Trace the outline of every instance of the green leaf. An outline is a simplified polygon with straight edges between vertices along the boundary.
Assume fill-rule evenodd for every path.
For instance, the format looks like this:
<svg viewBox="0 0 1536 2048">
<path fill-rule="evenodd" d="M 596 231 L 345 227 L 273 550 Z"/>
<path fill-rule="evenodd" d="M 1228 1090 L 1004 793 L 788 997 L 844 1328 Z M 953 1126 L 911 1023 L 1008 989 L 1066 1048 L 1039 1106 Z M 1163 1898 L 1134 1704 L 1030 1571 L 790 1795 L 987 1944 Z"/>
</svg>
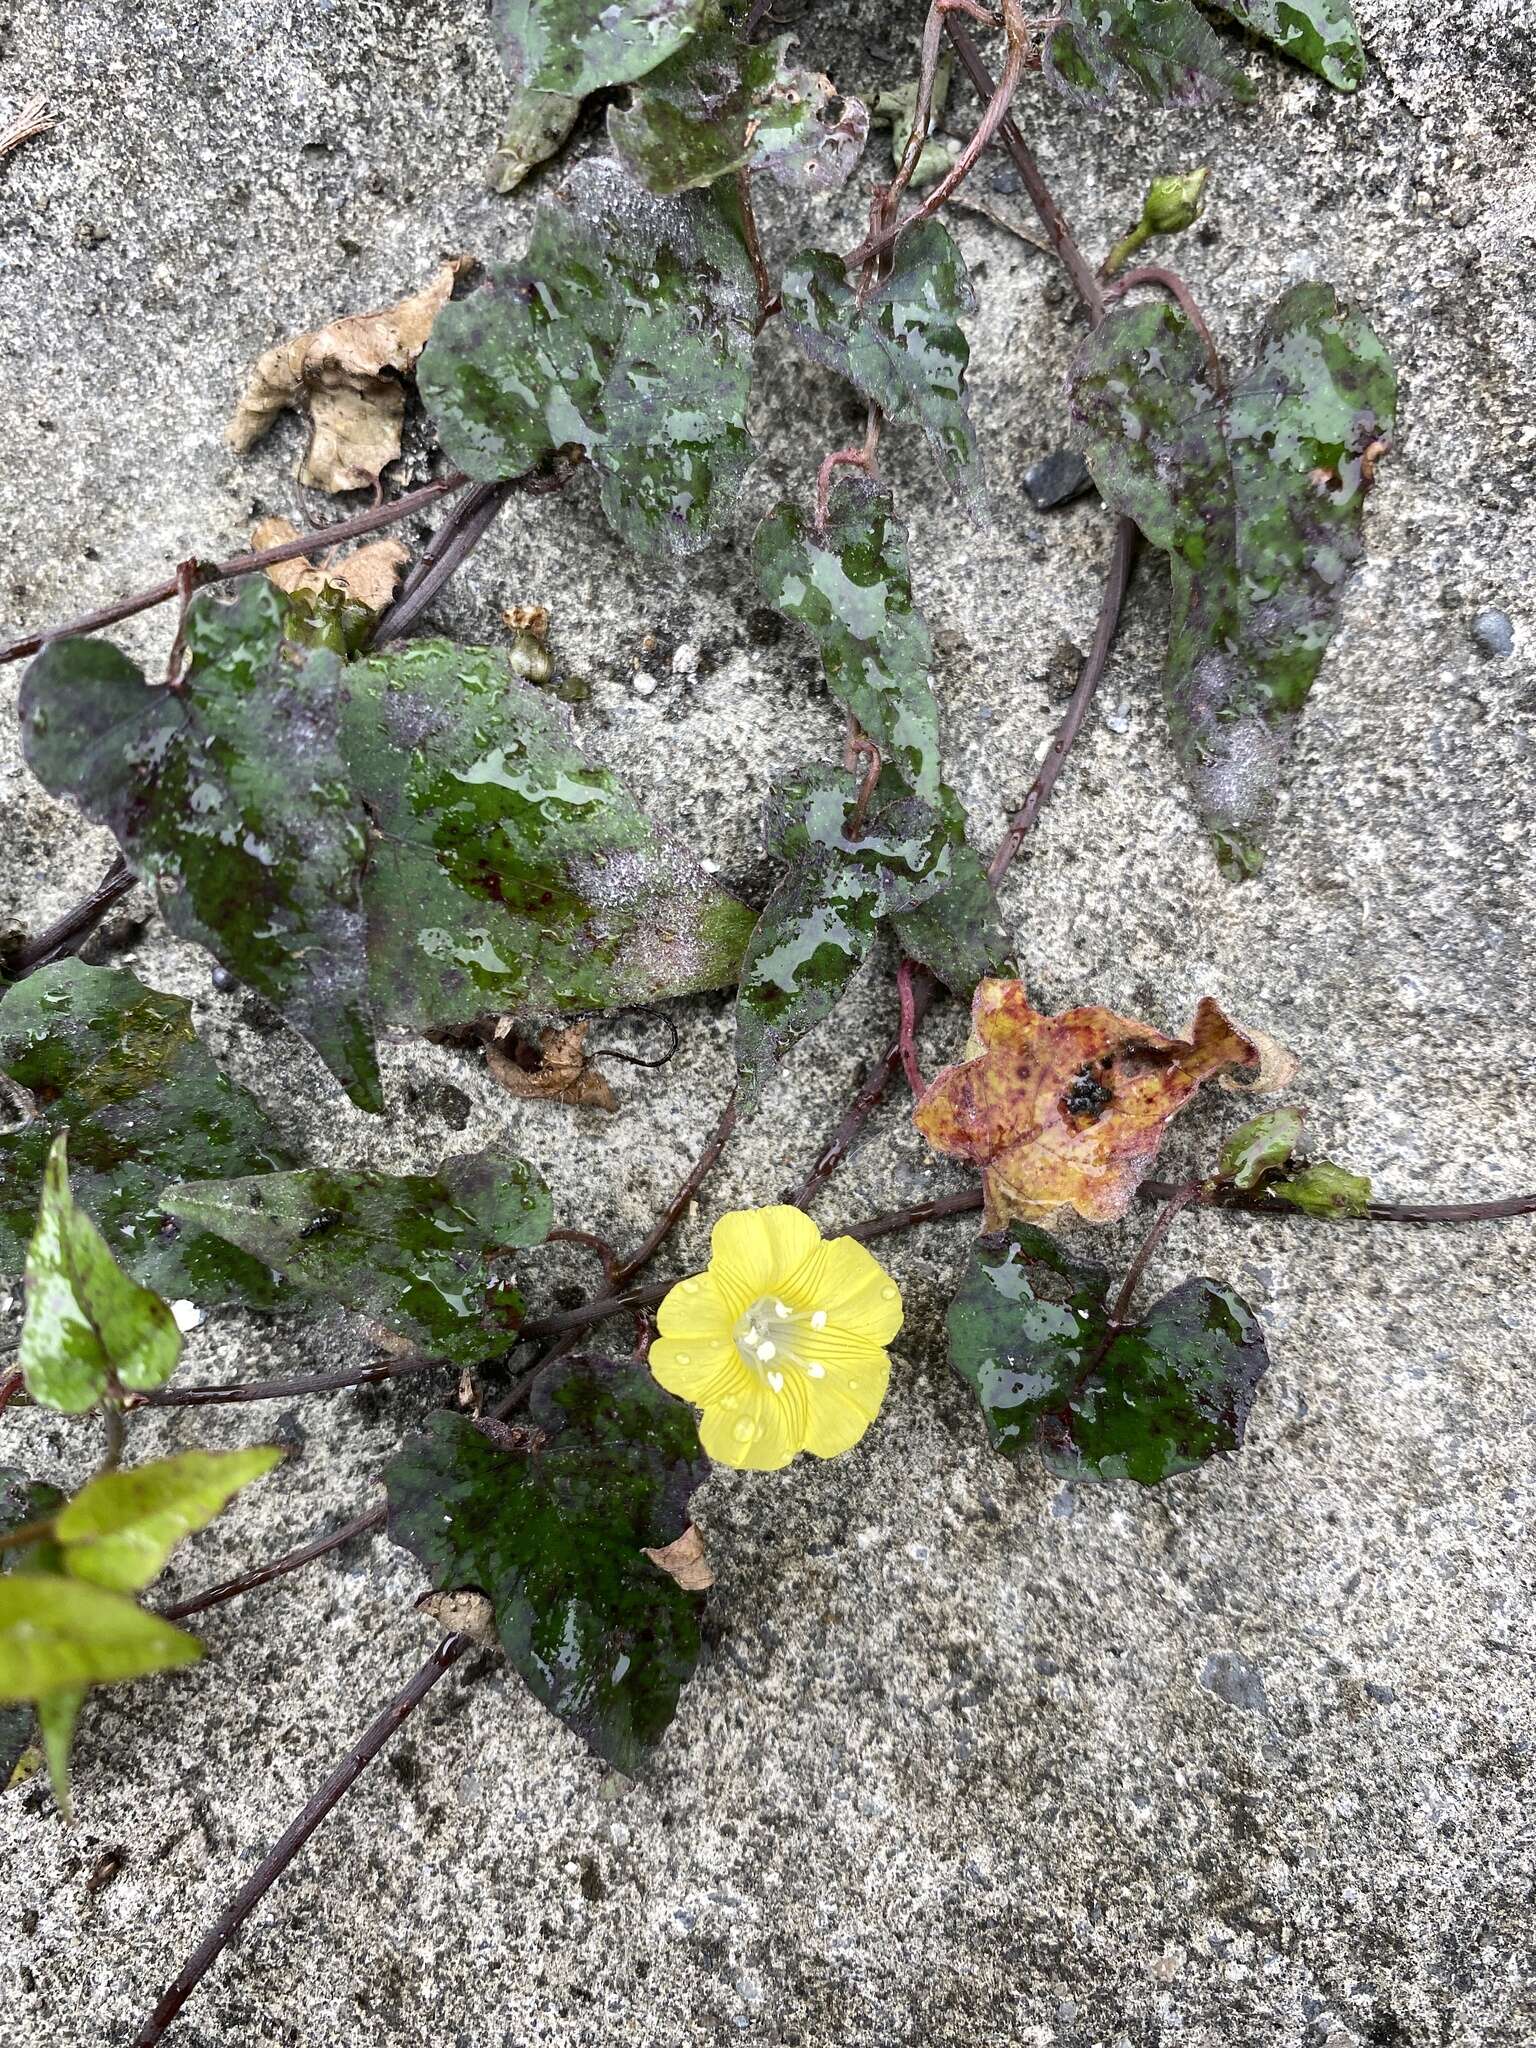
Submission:
<svg viewBox="0 0 1536 2048">
<path fill-rule="evenodd" d="M 669 1724 L 699 1655 L 702 1596 L 684 1591 L 641 1552 L 673 1542 L 688 1527 L 688 1499 L 707 1472 L 691 1409 L 664 1393 L 642 1367 L 578 1357 L 546 1368 L 534 1385 L 526 1429 L 442 1413 L 386 1469 L 390 1535 L 423 1562 L 438 1590 L 478 1589 L 492 1599 L 499 1637 L 510 1660 L 539 1700 L 605 1761 L 632 1773 Z"/>
<path fill-rule="evenodd" d="M 840 257 L 817 249 L 805 252 L 786 267 L 782 288 L 784 318 L 808 356 L 841 374 L 896 422 L 914 420 L 921 424 L 951 483 L 965 497 L 974 501 L 981 490 L 980 460 L 964 387 L 970 351 L 958 318 L 974 311 L 975 301 L 961 254 L 947 229 L 935 219 L 912 227 L 893 247 L 891 272 L 873 285 L 861 309 Z"/>
<path fill-rule="evenodd" d="M 986 976 L 1003 973 L 1016 958 L 1017 947 L 1002 922 L 985 866 L 969 844 L 962 841 L 952 846 L 949 878 L 936 893 L 891 917 L 894 934 L 903 953 L 923 965 L 960 998 L 968 1003 L 978 982 Z"/>
<path fill-rule="evenodd" d="M 1204 105 L 1231 98 L 1247 102 L 1253 91 L 1191 0 L 1066 0 L 1059 10 L 1064 22 L 1046 41 L 1042 69 L 1056 89 L 1087 109 L 1106 106 L 1122 88 L 1135 91 L 1154 104 Z"/>
<path fill-rule="evenodd" d="M 734 29 L 717 20 L 704 27 L 632 92 L 629 106 L 609 109 L 607 133 L 629 176 L 652 192 L 667 194 L 707 185 L 740 169 L 761 168 L 788 189 L 813 193 L 834 190 L 846 183 L 863 150 L 869 123 L 868 112 L 857 98 L 840 99 L 829 79 L 788 63 L 792 35 L 747 45 Z"/>
<path fill-rule="evenodd" d="M 534 91 L 581 96 L 644 76 L 677 50 L 714 11 L 716 0 L 492 0 L 492 28 L 502 59 L 514 83 Z"/>
<path fill-rule="evenodd" d="M 629 545 L 655 552 L 689 553 L 701 545 L 731 505 L 753 454 L 745 423 L 757 295 L 746 248 L 712 192 L 661 198 L 631 184 L 615 162 L 583 161 L 540 206 L 524 262 L 492 270 L 488 286 L 442 308 L 417 366 L 417 382 L 449 459 L 484 481 L 521 474 L 561 446 L 579 447 L 598 471 L 603 511 Z"/>
<path fill-rule="evenodd" d="M 1364 83 L 1365 56 L 1349 0 L 1212 0 L 1245 27 L 1276 45 L 1285 55 L 1321 76 L 1338 90 L 1351 92 Z"/>
<path fill-rule="evenodd" d="M 1081 346 L 1068 382 L 1094 480 L 1106 501 L 1170 556 L 1172 591 L 1164 693 L 1175 742 L 1196 802 L 1229 874 L 1257 872 L 1295 725 L 1331 638 L 1349 572 L 1362 553 L 1359 535 L 1370 467 L 1364 458 L 1392 433 L 1397 381 L 1387 353 L 1363 318 L 1342 306 L 1328 285 L 1304 284 L 1288 290 L 1263 323 L 1253 369 L 1225 396 L 1215 389 L 1203 346 L 1183 312 L 1161 303 L 1115 308 Z"/>
<path fill-rule="evenodd" d="M 441 1031 L 489 1013 L 533 1009 L 581 1010 L 641 1004 L 734 983 L 752 922 L 750 909 L 712 884 L 680 845 L 653 827 L 612 773 L 589 765 L 572 742 L 568 712 L 515 678 L 505 650 L 461 648 L 427 639 L 348 668 L 344 739 L 348 768 L 379 833 L 364 888 L 377 1016 L 424 1031 Z"/>
<path fill-rule="evenodd" d="M 88 1689 L 83 1686 L 53 1690 L 36 1702 L 35 1713 L 56 1802 L 66 1822 L 73 1817 L 72 1790 L 70 1762 L 75 1729 Z"/>
<path fill-rule="evenodd" d="M 1361 1218 L 1367 1215 L 1372 1195 L 1372 1184 L 1368 1177 L 1356 1174 L 1332 1162 L 1325 1160 L 1303 1166 L 1287 1179 L 1268 1183 L 1263 1191 L 1319 1220 L 1339 1220 Z"/>
<path fill-rule="evenodd" d="M 383 1108 L 372 1038 L 360 889 L 368 822 L 347 788 L 338 742 L 341 661 L 323 648 L 298 657 L 283 636 L 288 607 L 265 578 L 249 578 L 231 604 L 204 592 L 191 601 L 182 631 L 189 664 L 180 689 L 150 686 L 139 668 L 108 643 L 83 638 L 56 642 L 35 658 L 22 684 L 20 713 L 27 763 L 52 794 L 71 796 L 88 816 L 110 827 L 132 866 L 154 885 L 162 913 L 173 932 L 208 948 L 230 971 L 265 997 L 311 1042 L 360 1107 Z"/>
<path fill-rule="evenodd" d="M 263 1266 L 215 1238 L 177 1225 L 159 1206 L 160 1189 L 195 1172 L 226 1175 L 281 1168 L 291 1163 L 257 1101 L 221 1073 L 193 1030 L 189 1002 L 147 988 L 132 975 L 65 959 L 35 971 L 0 997 L 0 1068 L 32 1097 L 36 1112 L 27 1122 L 0 1133 L 0 1273 L 20 1273 L 33 1229 L 47 1159 L 57 1133 L 68 1129 L 73 1199 L 98 1226 L 114 1256 L 135 1279 L 167 1299 L 271 1307 L 281 1292 Z"/>
<path fill-rule="evenodd" d="M 9 1572 L 0 1578 L 0 1702 L 43 1701 L 51 1695 L 89 1685 L 130 1679 L 197 1661 L 203 1648 L 197 1639 L 143 1609 L 123 1595 L 74 1579 L 43 1572 Z"/>
<path fill-rule="evenodd" d="M 754 560 L 761 588 L 774 608 L 805 626 L 818 646 L 830 690 L 879 748 L 886 764 L 898 770 L 916 795 L 935 806 L 941 801 L 937 706 L 931 689 L 932 643 L 924 617 L 912 602 L 904 529 L 894 516 L 889 497 L 844 484 L 835 491 L 826 530 L 820 533 L 793 504 L 783 504 L 760 525 L 754 540 Z"/>
<path fill-rule="evenodd" d="M 67 1414 L 85 1412 L 117 1389 L 150 1392 L 168 1379 L 180 1357 L 181 1336 L 171 1311 L 160 1297 L 132 1280 L 120 1268 L 95 1225 L 71 1197 L 64 1134 L 55 1140 L 47 1162 L 38 1219 L 26 1259 L 26 1310 L 17 1357 L 30 1398 Z"/>
<path fill-rule="evenodd" d="M 188 1183 L 167 1190 L 163 1204 L 169 1212 L 222 1235 L 272 1266 L 303 1292 L 333 1299 L 407 1338 L 428 1354 L 467 1364 L 511 1343 L 525 1306 L 503 1253 L 543 1242 L 553 1222 L 548 1189 L 528 1164 L 487 1152 L 447 1158 L 432 1176 L 313 1169 L 233 1180 Z"/>
<path fill-rule="evenodd" d="M 139 1590 L 158 1576 L 171 1551 L 182 1538 L 207 1526 L 242 1487 L 276 1467 L 284 1455 L 278 1447 L 264 1446 L 238 1451 L 185 1453 L 128 1470 L 103 1473 L 86 1485 L 57 1516 L 53 1533 L 62 1549 L 61 1568 L 70 1575 L 119 1592 Z"/>
<path fill-rule="evenodd" d="M 1279 1109 L 1259 1116 L 1244 1125 L 1227 1140 L 1222 1149 L 1219 1162 L 1220 1175 L 1240 1189 L 1251 1190 L 1267 1175 L 1284 1166 L 1300 1140 L 1304 1125 L 1303 1113 L 1293 1109 Z"/>
<path fill-rule="evenodd" d="M 1037 1441 L 1049 1466 L 1081 1479 L 1130 1479 L 1149 1486 L 1238 1447 L 1268 1357 L 1258 1320 L 1236 1294 L 1205 1278 L 1190 1278 L 1163 1297 L 1138 1321 L 1115 1331 L 1108 1318 L 1109 1275 L 1102 1266 L 1072 1260 L 1048 1232 L 1018 1223 L 1009 1232 L 981 1237 L 947 1316 L 951 1363 L 976 1395 L 994 1448 L 1012 1454 Z"/>
<path fill-rule="evenodd" d="M 574 128 L 583 108 L 580 98 L 538 91 L 525 91 L 517 95 L 504 123 L 500 140 L 491 161 L 487 179 L 489 189 L 503 196 L 518 188 L 534 168 L 556 154 Z"/>
</svg>

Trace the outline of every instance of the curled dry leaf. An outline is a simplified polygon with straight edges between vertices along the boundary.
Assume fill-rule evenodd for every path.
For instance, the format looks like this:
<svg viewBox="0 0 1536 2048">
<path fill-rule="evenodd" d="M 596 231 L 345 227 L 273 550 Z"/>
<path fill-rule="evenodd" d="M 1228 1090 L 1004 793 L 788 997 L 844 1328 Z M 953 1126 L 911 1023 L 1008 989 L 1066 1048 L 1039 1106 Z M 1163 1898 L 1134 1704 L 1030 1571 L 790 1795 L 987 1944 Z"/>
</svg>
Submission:
<svg viewBox="0 0 1536 2048">
<path fill-rule="evenodd" d="M 363 545 L 339 561 L 326 560 L 318 565 L 308 558 L 297 557 L 269 566 L 265 572 L 269 580 L 287 594 L 301 593 L 318 596 L 329 587 L 341 590 L 349 600 L 377 614 L 391 601 L 410 552 L 400 541 L 388 537 Z M 299 530 L 285 519 L 273 517 L 260 521 L 251 533 L 252 548 L 258 552 L 299 538 Z"/>
<path fill-rule="evenodd" d="M 513 633 L 525 634 L 542 643 L 547 638 L 550 620 L 549 607 L 543 604 L 526 603 L 509 606 L 503 609 L 502 620 Z"/>
<path fill-rule="evenodd" d="M 564 1104 L 615 1111 L 618 1104 L 609 1084 L 585 1052 L 585 1040 L 590 1026 L 586 1019 L 569 1026 L 545 1029 L 534 1040 L 517 1037 L 510 1019 L 502 1019 L 486 1046 L 487 1067 L 498 1084 L 518 1098 L 550 1100 Z"/>
<path fill-rule="evenodd" d="M 706 1555 L 702 1537 L 696 1526 L 690 1523 L 681 1536 L 666 1545 L 655 1547 L 642 1546 L 644 1555 L 676 1581 L 679 1587 L 688 1592 L 704 1591 L 715 1583 L 715 1575 Z"/>
<path fill-rule="evenodd" d="M 339 319 L 277 345 L 259 357 L 225 435 L 235 453 L 244 453 L 269 430 L 283 409 L 308 407 L 312 425 L 311 439 L 298 473 L 301 482 L 333 493 L 371 487 L 387 464 L 399 457 L 406 395 L 400 378 L 412 370 L 459 275 L 470 265 L 468 256 L 445 259 L 425 288 L 387 308 Z"/>
<path fill-rule="evenodd" d="M 1263 1031 L 1251 1029 L 1246 1032 L 1258 1055 L 1257 1065 L 1240 1070 L 1226 1072 L 1218 1077 L 1218 1086 L 1225 1092 L 1243 1095 L 1261 1096 L 1282 1092 L 1292 1084 L 1300 1070 L 1301 1062 L 1298 1056 L 1281 1042 Z"/>
<path fill-rule="evenodd" d="M 1170 1038 L 1139 1021 L 1094 1006 L 1069 1010 L 1053 1017 L 1036 1013 L 1019 981 L 988 979 L 978 985 L 973 1003 L 972 1032 L 962 1061 L 941 1071 L 914 1108 L 916 1126 L 936 1149 L 981 1167 L 988 1229 L 1016 1221 L 1045 1223 L 1066 1207 L 1095 1222 L 1123 1216 L 1161 1144 L 1165 1125 L 1206 1079 L 1225 1068 L 1258 1064 L 1253 1040 L 1233 1026 L 1212 998 L 1201 999 L 1188 1040 Z"/>
<path fill-rule="evenodd" d="M 462 1634 L 481 1645 L 494 1646 L 497 1642 L 494 1605 L 485 1594 L 472 1590 L 444 1592 L 427 1592 L 415 1602 L 417 1611 L 429 1616 L 447 1632 Z"/>
</svg>

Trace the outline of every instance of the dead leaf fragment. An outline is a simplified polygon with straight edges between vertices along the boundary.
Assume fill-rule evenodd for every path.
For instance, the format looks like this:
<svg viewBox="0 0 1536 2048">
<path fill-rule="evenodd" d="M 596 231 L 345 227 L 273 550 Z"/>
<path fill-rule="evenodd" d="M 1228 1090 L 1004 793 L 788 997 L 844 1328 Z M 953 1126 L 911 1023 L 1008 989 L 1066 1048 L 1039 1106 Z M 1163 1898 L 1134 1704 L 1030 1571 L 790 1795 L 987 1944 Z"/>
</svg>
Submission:
<svg viewBox="0 0 1536 2048">
<path fill-rule="evenodd" d="M 446 1631 L 466 1635 L 476 1642 L 489 1645 L 497 1642 L 493 1602 L 479 1591 L 462 1590 L 446 1592 L 430 1592 L 421 1596 L 415 1604 L 418 1612 L 428 1615 Z"/>
<path fill-rule="evenodd" d="M 526 633 L 536 640 L 543 641 L 547 638 L 550 619 L 549 607 L 543 604 L 516 604 L 503 609 L 502 620 L 513 633 Z"/>
<path fill-rule="evenodd" d="M 1258 1067 L 1221 1074 L 1217 1084 L 1224 1092 L 1258 1096 L 1281 1092 L 1292 1084 L 1300 1070 L 1301 1062 L 1298 1056 L 1280 1041 L 1259 1030 L 1250 1029 L 1247 1033 L 1258 1054 Z"/>
<path fill-rule="evenodd" d="M 618 1104 L 606 1079 L 587 1057 L 584 1044 L 589 1028 L 588 1020 L 540 1031 L 536 1042 L 517 1037 L 507 1020 L 503 1020 L 486 1046 L 487 1066 L 493 1078 L 511 1094 L 523 1099 L 545 1099 L 569 1105 L 616 1111 Z"/>
<path fill-rule="evenodd" d="M 328 587 L 340 588 L 351 601 L 376 614 L 392 601 L 402 571 L 409 558 L 409 550 L 396 539 L 386 538 L 365 544 L 339 561 L 327 560 L 317 565 L 306 557 L 295 557 L 266 568 L 267 577 L 283 592 L 319 595 Z M 300 531 L 285 519 L 274 517 L 260 521 L 251 533 L 252 550 L 259 551 L 297 539 Z"/>
<path fill-rule="evenodd" d="M 705 1590 L 715 1583 L 715 1575 L 706 1556 L 702 1536 L 695 1525 L 690 1524 L 680 1537 L 667 1545 L 656 1547 L 642 1546 L 643 1554 L 675 1580 L 679 1587 L 688 1592 Z"/>
<path fill-rule="evenodd" d="M 372 487 L 386 465 L 400 456 L 405 403 L 403 376 L 411 371 L 454 284 L 471 259 L 461 255 L 444 261 L 424 289 L 384 309 L 345 317 L 277 345 L 260 356 L 225 434 L 234 452 L 243 453 L 267 432 L 283 409 L 309 407 L 312 435 L 298 473 L 302 483 L 335 492 Z"/>
<path fill-rule="evenodd" d="M 1233 1026 L 1212 998 L 1201 999 L 1188 1040 L 1172 1039 L 1145 1024 L 1098 1007 L 1071 1009 L 1051 1018 L 1035 1011 L 1019 981 L 988 979 L 978 985 L 973 1003 L 972 1034 L 962 1061 L 941 1071 L 914 1108 L 916 1126 L 936 1149 L 981 1167 L 987 1229 L 997 1229 L 1014 1220 L 1046 1224 L 1065 1207 L 1094 1222 L 1123 1216 L 1161 1144 L 1166 1124 L 1208 1077 L 1226 1068 L 1259 1064 L 1254 1041 Z"/>
</svg>

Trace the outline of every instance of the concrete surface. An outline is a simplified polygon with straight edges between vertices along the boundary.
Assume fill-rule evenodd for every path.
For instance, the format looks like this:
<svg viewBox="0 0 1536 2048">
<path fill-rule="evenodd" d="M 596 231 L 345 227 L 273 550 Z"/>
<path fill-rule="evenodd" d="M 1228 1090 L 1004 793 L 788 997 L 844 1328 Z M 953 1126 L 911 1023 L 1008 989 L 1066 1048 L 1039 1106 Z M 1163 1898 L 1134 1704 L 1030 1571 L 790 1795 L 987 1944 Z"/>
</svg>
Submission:
<svg viewBox="0 0 1536 2048">
<path fill-rule="evenodd" d="M 718 1476 L 698 1504 L 718 1571 L 709 1656 L 648 1776 L 609 1778 L 493 1664 L 448 1679 L 216 1966 L 172 2038 L 194 2048 L 764 2043 L 776 2048 L 1518 2048 L 1533 2037 L 1532 1225 L 1336 1229 L 1201 1217 L 1184 1220 L 1156 1270 L 1225 1275 L 1262 1308 L 1275 1357 L 1240 1458 L 1156 1492 L 1072 1490 L 994 1461 L 938 1341 L 968 1225 L 935 1226 L 891 1248 L 911 1309 L 888 1409 L 856 1456 L 776 1477 Z M 1031 88 L 1021 116 L 1090 252 L 1124 230 L 1150 174 L 1204 160 L 1214 167 L 1207 221 L 1179 260 L 1236 354 L 1286 282 L 1328 277 L 1369 310 L 1404 372 L 1403 432 L 1368 514 L 1369 553 L 1313 699 L 1267 876 L 1232 890 L 1195 836 L 1155 701 L 1165 584 L 1143 570 L 1099 708 L 1005 900 L 1036 986 L 1053 1005 L 1097 999 L 1179 1027 L 1206 990 L 1304 1056 L 1297 1092 L 1331 1150 L 1399 1194 L 1466 1198 L 1531 1185 L 1536 1144 L 1530 934 L 1533 791 L 1533 95 L 1530 0 L 1362 0 L 1372 72 L 1354 101 L 1255 53 L 1252 112 L 1083 119 Z M 443 249 L 516 247 L 528 202 L 491 200 L 479 182 L 506 100 L 477 0 L 65 0 L 0 20 L 0 111 L 45 90 L 61 123 L 0 170 L 0 632 L 63 617 L 242 540 L 257 514 L 332 515 L 293 484 L 297 422 L 238 464 L 220 438 L 247 364 L 276 337 L 413 288 Z M 221 1902 L 427 1645 L 413 1562 L 376 1540 L 208 1616 L 199 1670 L 95 1697 L 81 1724 L 73 1829 L 35 1788 L 0 1800 L 0 2009 L 7 2048 L 123 2042 Z M 839 723 L 794 637 L 766 638 L 744 562 L 750 522 L 844 435 L 854 413 L 771 332 L 762 342 L 762 459 L 731 545 L 680 571 L 645 571 L 606 539 L 586 490 L 510 513 L 440 611 L 461 635 L 494 635 L 503 603 L 548 601 L 558 665 L 592 685 L 580 729 L 739 888 L 763 890 L 756 821 L 776 769 L 834 746 Z M 951 770 L 988 845 L 1046 736 L 1096 608 L 1109 524 L 1094 501 L 1038 516 L 1013 480 L 1059 438 L 1075 311 L 1050 261 L 972 214 L 958 228 L 977 281 L 975 409 L 998 489 L 992 530 L 971 531 L 940 498 L 920 442 L 892 436 L 889 471 L 912 517 L 919 593 L 939 637 Z M 550 1173 L 562 1216 L 633 1242 L 696 1151 L 729 1088 L 729 1005 L 679 1004 L 680 1054 L 666 1069 L 616 1069 L 617 1117 L 511 1103 L 467 1053 L 408 1043 L 387 1052 L 388 1120 L 355 1114 L 309 1056 L 153 923 L 124 956 L 150 982 L 192 995 L 209 1041 L 317 1157 L 406 1165 L 505 1139 Z M 173 1585 L 205 1585 L 371 1503 L 378 1465 L 435 1398 L 419 1381 L 361 1395 L 143 1423 L 139 1451 L 278 1436 L 303 1452 L 183 1555 Z M 883 972 L 793 1064 L 710 1183 L 666 1270 L 683 1270 L 721 1206 L 771 1200 L 811 1159 L 894 1013 Z M 30 781 L 0 722 L 0 923 L 42 924 L 102 869 L 109 848 Z M 363 1355 L 355 1332 L 227 1316 L 196 1333 L 187 1378 L 298 1371 Z M 894 1105 L 817 1207 L 827 1224 L 957 1184 Z M 835 0 L 803 40 L 849 89 L 907 72 L 919 11 Z M 90 1469 L 87 1430 L 11 1411 L 0 1449 L 67 1483 Z M 1213 1098 L 1180 1121 L 1167 1160 L 1206 1158 L 1235 1111 Z M 930 1066 L 958 1046 L 963 1020 L 946 1004 L 923 1035 Z M 163 654 L 170 624 L 157 614 L 121 633 L 133 652 Z M 854 202 L 828 208 L 813 238 L 848 246 Z M 87 1882 L 111 1847 L 128 1858 L 114 1883 Z M 988 203 L 1018 209 L 999 157 Z"/>
</svg>

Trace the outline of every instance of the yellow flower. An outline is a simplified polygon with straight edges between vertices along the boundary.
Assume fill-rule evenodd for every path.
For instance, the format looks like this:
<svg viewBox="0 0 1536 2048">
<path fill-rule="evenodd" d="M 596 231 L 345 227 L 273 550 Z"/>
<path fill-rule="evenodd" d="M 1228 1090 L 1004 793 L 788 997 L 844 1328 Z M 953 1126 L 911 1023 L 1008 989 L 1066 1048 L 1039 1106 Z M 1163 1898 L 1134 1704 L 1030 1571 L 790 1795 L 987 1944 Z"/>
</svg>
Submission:
<svg viewBox="0 0 1536 2048">
<path fill-rule="evenodd" d="M 853 1448 L 880 1410 L 891 1368 L 885 1347 L 902 1327 L 899 1289 L 866 1248 L 848 1236 L 825 1242 L 814 1222 L 792 1206 L 726 1213 L 714 1226 L 709 1270 L 672 1288 L 657 1311 L 660 1336 L 650 1349 L 649 1367 L 661 1386 L 701 1408 L 700 1441 L 710 1458 L 740 1469 L 782 1469 L 801 1449 L 827 1459 Z"/>
</svg>

